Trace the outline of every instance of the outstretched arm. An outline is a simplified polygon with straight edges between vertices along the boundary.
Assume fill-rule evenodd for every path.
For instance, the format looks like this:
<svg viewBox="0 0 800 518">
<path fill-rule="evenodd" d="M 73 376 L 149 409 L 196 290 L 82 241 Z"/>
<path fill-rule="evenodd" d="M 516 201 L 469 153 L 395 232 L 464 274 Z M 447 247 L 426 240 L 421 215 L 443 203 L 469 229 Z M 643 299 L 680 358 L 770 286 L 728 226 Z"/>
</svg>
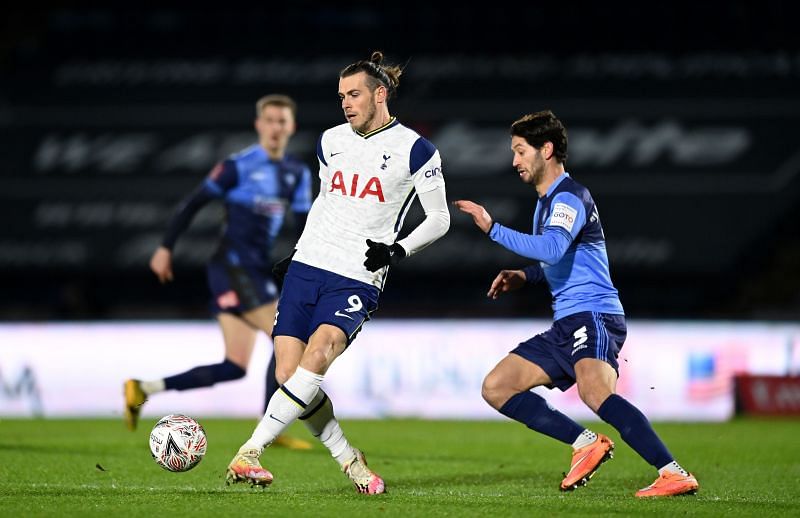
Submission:
<svg viewBox="0 0 800 518">
<path fill-rule="evenodd" d="M 458 209 L 470 215 L 477 226 L 493 240 L 513 252 L 525 257 L 542 261 L 548 264 L 554 264 L 561 259 L 573 240 L 573 235 L 568 231 L 558 226 L 546 227 L 542 235 L 536 235 L 519 232 L 508 228 L 493 220 L 490 214 L 480 205 L 468 200 L 459 200 L 454 203 Z"/>
<path fill-rule="evenodd" d="M 162 243 L 153 254 L 149 264 L 150 268 L 162 284 L 173 280 L 172 261 L 172 250 L 178 238 L 189 225 L 195 214 L 215 196 L 203 185 L 202 185 L 189 196 L 181 202 L 176 211 L 169 221 Z"/>
<path fill-rule="evenodd" d="M 190 224 L 193 218 L 198 211 L 216 196 L 204 183 L 198 187 L 178 205 L 174 213 L 168 222 L 166 231 L 162 240 L 162 247 L 172 250 L 178 238 Z"/>
<path fill-rule="evenodd" d="M 521 256 L 541 261 L 548 264 L 555 264 L 562 258 L 572 241 L 572 236 L 568 233 L 556 228 L 546 228 L 541 236 L 518 232 L 495 222 L 489 233 L 490 238 L 507 249 Z"/>
<path fill-rule="evenodd" d="M 460 210 L 472 216 L 474 222 L 484 233 L 488 234 L 493 226 L 493 221 L 490 215 L 483 206 L 475 203 L 469 200 L 458 200 L 452 203 Z"/>
<path fill-rule="evenodd" d="M 172 251 L 178 238 L 189 225 L 197 212 L 210 201 L 221 196 L 238 182 L 238 173 L 235 163 L 229 159 L 217 164 L 208 175 L 204 183 L 199 186 L 188 196 L 181 201 L 169 221 L 161 244 L 152 255 L 150 262 L 150 268 L 156 275 L 161 283 L 173 280 L 172 263 Z"/>
</svg>

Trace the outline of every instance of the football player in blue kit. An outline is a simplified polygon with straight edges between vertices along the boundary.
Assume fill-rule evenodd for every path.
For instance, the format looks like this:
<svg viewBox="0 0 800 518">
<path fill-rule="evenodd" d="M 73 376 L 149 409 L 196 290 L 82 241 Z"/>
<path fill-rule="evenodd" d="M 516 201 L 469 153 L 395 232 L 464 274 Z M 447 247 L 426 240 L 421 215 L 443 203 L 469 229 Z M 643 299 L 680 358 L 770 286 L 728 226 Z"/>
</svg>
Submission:
<svg viewBox="0 0 800 518">
<path fill-rule="evenodd" d="M 602 419 L 618 430 L 623 440 L 660 473 L 655 482 L 637 492 L 636 497 L 667 496 L 696 492 L 699 482 L 676 462 L 641 411 L 615 393 L 618 374 L 617 358 L 626 338 L 626 324 L 623 308 L 610 276 L 604 235 L 596 205 L 588 189 L 574 180 L 565 170 L 567 155 L 567 132 L 561 121 L 549 110 L 523 116 L 511 125 L 513 164 L 521 180 L 537 189 L 538 201 L 533 217 L 533 231 L 529 234 L 512 230 L 495 221 L 481 205 L 465 200 L 453 202 L 460 210 L 470 215 L 477 226 L 494 241 L 509 250 L 537 262 L 521 270 L 502 270 L 493 281 L 487 295 L 494 299 L 503 293 L 521 288 L 525 284 L 548 283 L 553 298 L 554 320 L 551 328 L 522 343 L 497 364 L 484 380 L 481 395 L 498 412 L 534 430 L 573 446 L 572 465 L 559 486 L 565 492 L 586 484 L 602 463 L 612 456 L 614 444 L 608 437 L 585 428 L 552 407 L 531 389 L 538 386 L 566 390 L 576 382 L 581 400 Z"/>
<path fill-rule="evenodd" d="M 349 346 L 376 308 L 389 266 L 416 253 L 446 233 L 450 223 L 439 151 L 428 141 L 390 115 L 387 102 L 399 85 L 400 67 L 382 65 L 383 54 L 375 51 L 369 59 L 355 62 L 340 71 L 338 93 L 346 122 L 322 132 L 316 149 L 319 162 L 320 194 L 314 201 L 294 255 L 279 264 L 287 270 L 273 333 L 277 358 L 277 376 L 282 385 L 271 400 L 262 420 L 228 465 L 226 479 L 231 483 L 243 482 L 261 486 L 270 485 L 274 476 L 259 463 L 263 452 L 290 423 L 299 418 L 326 447 L 359 493 L 376 495 L 385 492 L 384 480 L 368 467 L 363 453 L 348 442 L 335 416 L 331 400 L 320 386 L 329 367 Z M 397 239 L 407 211 L 418 197 L 426 218 L 405 237 Z"/>
<path fill-rule="evenodd" d="M 296 103 L 288 96 L 272 94 L 257 100 L 255 126 L 258 142 L 218 163 L 203 182 L 179 205 L 169 224 L 161 244 L 151 258 L 150 267 L 162 284 L 173 280 L 172 251 L 178 238 L 201 208 L 213 200 L 223 199 L 226 212 L 226 223 L 217 249 L 207 266 L 207 279 L 212 296 L 211 308 L 221 328 L 225 346 L 225 356 L 221 363 L 199 366 L 185 372 L 161 379 L 142 381 L 131 379 L 124 383 L 126 425 L 135 430 L 141 407 L 149 396 L 164 390 L 187 390 L 241 378 L 245 375 L 259 332 L 271 336 L 277 303 L 278 288 L 271 274 L 272 263 L 271 250 L 282 226 L 288 208 L 292 210 L 299 237 L 311 205 L 311 176 L 307 165 L 285 151 L 295 128 Z M 273 354 L 267 371 L 266 402 L 278 387 L 275 377 L 275 359 Z M 309 442 L 283 435 L 277 443 L 291 448 L 306 449 L 311 447 Z"/>
</svg>

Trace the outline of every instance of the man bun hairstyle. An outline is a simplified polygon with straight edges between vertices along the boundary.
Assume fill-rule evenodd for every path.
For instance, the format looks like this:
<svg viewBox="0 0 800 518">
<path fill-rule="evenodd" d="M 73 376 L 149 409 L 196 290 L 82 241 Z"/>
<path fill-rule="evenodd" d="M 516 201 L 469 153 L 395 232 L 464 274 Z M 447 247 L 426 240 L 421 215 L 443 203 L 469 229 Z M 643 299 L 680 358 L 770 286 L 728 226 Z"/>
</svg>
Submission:
<svg viewBox="0 0 800 518">
<path fill-rule="evenodd" d="M 340 78 L 351 76 L 363 71 L 367 76 L 367 85 L 371 92 L 380 86 L 384 86 L 387 91 L 387 98 L 391 98 L 396 95 L 396 91 L 399 85 L 399 79 L 403 71 L 400 66 L 392 65 L 383 65 L 384 54 L 380 51 L 374 51 L 368 60 L 361 60 L 353 63 L 344 68 L 340 73 Z"/>
<path fill-rule="evenodd" d="M 522 137 L 534 148 L 539 149 L 548 141 L 553 144 L 554 152 L 557 161 L 562 164 L 566 163 L 568 155 L 567 150 L 568 146 L 567 131 L 562 122 L 549 109 L 525 115 L 511 124 L 511 135 Z"/>
</svg>

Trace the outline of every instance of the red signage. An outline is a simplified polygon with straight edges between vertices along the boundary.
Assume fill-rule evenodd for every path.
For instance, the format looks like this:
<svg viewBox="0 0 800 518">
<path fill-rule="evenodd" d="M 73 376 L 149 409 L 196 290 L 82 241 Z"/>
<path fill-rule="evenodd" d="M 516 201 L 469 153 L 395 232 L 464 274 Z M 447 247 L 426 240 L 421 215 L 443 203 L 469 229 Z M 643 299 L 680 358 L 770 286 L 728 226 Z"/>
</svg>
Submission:
<svg viewBox="0 0 800 518">
<path fill-rule="evenodd" d="M 735 377 L 737 412 L 757 415 L 790 416 L 788 415 L 800 416 L 800 376 L 753 376 L 744 375 Z"/>
</svg>

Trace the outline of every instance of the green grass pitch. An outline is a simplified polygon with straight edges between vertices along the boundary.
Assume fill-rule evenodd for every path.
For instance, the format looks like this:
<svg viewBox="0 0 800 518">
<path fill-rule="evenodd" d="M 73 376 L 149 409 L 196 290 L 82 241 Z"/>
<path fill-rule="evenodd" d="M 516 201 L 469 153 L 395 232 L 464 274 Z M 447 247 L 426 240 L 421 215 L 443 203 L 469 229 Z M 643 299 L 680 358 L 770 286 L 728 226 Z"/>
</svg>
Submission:
<svg viewBox="0 0 800 518">
<path fill-rule="evenodd" d="M 118 420 L 41 420 L 1 419 L 0 424 L 0 516 L 261 516 L 600 516 L 617 515 L 766 516 L 800 516 L 800 455 L 799 450 L 800 420 L 739 420 L 717 424 L 656 424 L 656 428 L 678 460 L 697 475 L 701 485 L 698 495 L 642 501 L 633 497 L 634 491 L 650 483 L 657 474 L 605 425 L 593 422 L 592 428 L 607 434 L 617 443 L 615 458 L 603 465 L 587 487 L 563 494 L 557 487 L 569 464 L 570 448 L 510 421 L 474 422 L 406 420 L 342 421 L 351 442 L 366 452 L 371 467 L 385 478 L 388 493 L 380 496 L 358 495 L 324 448 L 317 443 L 311 452 L 269 448 L 261 460 L 277 477 L 269 489 L 224 485 L 224 469 L 239 445 L 249 436 L 255 420 L 200 419 L 208 434 L 209 449 L 205 459 L 192 471 L 175 474 L 160 469 L 149 456 L 148 433 L 155 419 L 144 419 L 137 432 L 128 432 Z M 293 425 L 290 432 L 299 437 L 311 438 L 301 425 Z"/>
</svg>

